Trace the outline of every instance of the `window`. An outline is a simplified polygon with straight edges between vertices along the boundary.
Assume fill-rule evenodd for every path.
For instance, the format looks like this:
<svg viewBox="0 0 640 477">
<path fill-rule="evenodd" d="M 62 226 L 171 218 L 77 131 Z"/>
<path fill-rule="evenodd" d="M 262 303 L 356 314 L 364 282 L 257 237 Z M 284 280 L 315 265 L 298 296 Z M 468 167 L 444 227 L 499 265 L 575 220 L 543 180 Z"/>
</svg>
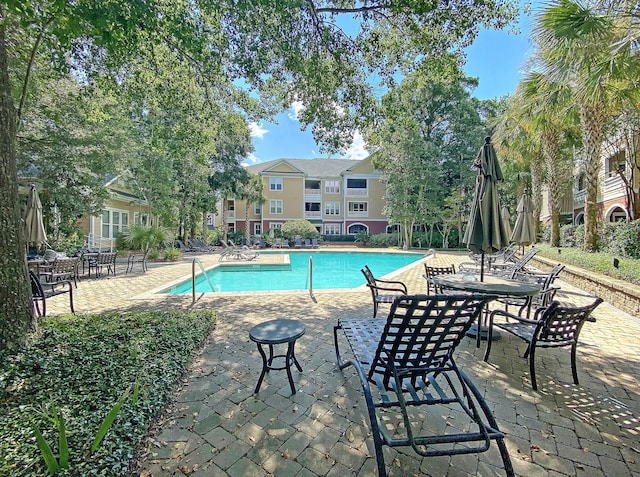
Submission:
<svg viewBox="0 0 640 477">
<path fill-rule="evenodd" d="M 214 225 L 213 220 L 213 215 L 209 214 L 207 216 L 207 224 L 208 226 L 212 226 Z"/>
<path fill-rule="evenodd" d="M 368 208 L 368 206 L 367 202 L 349 202 L 348 204 L 349 208 L 349 212 L 367 212 Z"/>
<path fill-rule="evenodd" d="M 282 177 L 270 177 L 270 190 L 273 191 L 281 191 L 283 190 Z"/>
<path fill-rule="evenodd" d="M 338 202 L 326 202 L 325 205 L 325 215 L 339 215 L 340 213 L 340 203 Z"/>
<path fill-rule="evenodd" d="M 257 216 L 261 215 L 261 204 L 259 203 L 254 203 L 254 215 L 258 215 Z"/>
<path fill-rule="evenodd" d="M 577 180 L 577 184 L 576 186 L 578 191 L 581 191 L 586 189 L 586 175 L 583 171 L 578 175 Z"/>
<path fill-rule="evenodd" d="M 365 225 L 361 224 L 354 224 L 348 227 L 348 234 L 353 235 L 364 232 L 364 233 L 368 232 L 368 228 Z"/>
<path fill-rule="evenodd" d="M 319 212 L 321 209 L 321 204 L 318 202 L 306 202 L 305 205 L 305 211 L 308 212 Z"/>
<path fill-rule="evenodd" d="M 254 235 L 260 235 L 262 234 L 262 230 L 261 225 L 260 223 L 255 223 L 254 226 Z"/>
<path fill-rule="evenodd" d="M 625 151 L 622 150 L 607 159 L 607 166 L 606 177 L 612 177 L 616 176 L 620 172 L 624 172 L 626 165 Z"/>
<path fill-rule="evenodd" d="M 325 181 L 325 193 L 330 194 L 339 194 L 340 192 L 340 181 L 332 180 L 329 180 Z"/>
<path fill-rule="evenodd" d="M 282 214 L 283 212 L 282 208 L 283 206 L 283 201 L 281 200 L 270 200 L 270 214 Z"/>
<path fill-rule="evenodd" d="M 137 225 L 141 225 L 146 226 L 150 225 L 149 221 L 148 214 L 143 214 L 138 212 L 134 212 L 134 224 Z"/>
<path fill-rule="evenodd" d="M 324 234 L 327 235 L 340 235 L 341 231 L 340 228 L 340 224 L 324 224 Z"/>
<path fill-rule="evenodd" d="M 347 179 L 347 188 L 352 189 L 366 189 L 367 187 L 367 179 Z"/>
<path fill-rule="evenodd" d="M 279 229 L 281 228 L 283 224 L 281 223 L 271 223 L 271 229 Z"/>
<path fill-rule="evenodd" d="M 129 219 L 128 212 L 123 210 L 107 209 L 102 212 L 101 217 L 101 235 L 103 239 L 114 239 L 119 234 L 127 230 L 128 229 Z"/>
</svg>

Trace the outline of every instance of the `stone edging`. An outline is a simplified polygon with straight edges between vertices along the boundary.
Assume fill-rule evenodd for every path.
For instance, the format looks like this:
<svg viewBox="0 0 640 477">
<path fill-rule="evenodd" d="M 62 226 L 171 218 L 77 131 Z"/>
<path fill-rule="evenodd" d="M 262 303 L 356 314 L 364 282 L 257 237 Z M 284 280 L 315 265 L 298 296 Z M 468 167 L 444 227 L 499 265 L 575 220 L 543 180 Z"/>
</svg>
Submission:
<svg viewBox="0 0 640 477">
<path fill-rule="evenodd" d="M 565 264 L 566 266 L 559 278 L 579 288 L 592 295 L 600 297 L 617 308 L 637 317 L 640 317 L 640 286 L 634 285 L 628 282 L 590 271 L 571 265 Z M 547 271 L 551 269 L 558 261 L 537 255 L 532 260 L 537 268 Z"/>
</svg>

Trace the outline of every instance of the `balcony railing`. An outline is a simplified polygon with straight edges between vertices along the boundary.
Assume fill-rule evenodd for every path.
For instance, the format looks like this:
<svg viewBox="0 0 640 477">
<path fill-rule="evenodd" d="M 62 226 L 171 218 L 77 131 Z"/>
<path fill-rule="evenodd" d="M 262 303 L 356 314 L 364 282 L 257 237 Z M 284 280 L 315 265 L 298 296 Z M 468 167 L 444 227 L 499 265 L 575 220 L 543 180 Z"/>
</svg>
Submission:
<svg viewBox="0 0 640 477">
<path fill-rule="evenodd" d="M 305 189 L 305 196 L 321 197 L 321 190 L 319 189 Z"/>
<path fill-rule="evenodd" d="M 346 196 L 349 197 L 368 197 L 368 189 L 356 188 L 347 188 L 346 191 Z"/>
<path fill-rule="evenodd" d="M 586 193 L 586 190 L 581 190 L 574 193 L 573 204 L 574 202 L 574 208 L 579 208 L 584 206 L 585 197 Z"/>
<path fill-rule="evenodd" d="M 321 211 L 305 211 L 304 214 L 305 218 L 320 218 L 321 216 Z"/>
<path fill-rule="evenodd" d="M 603 187 L 605 199 L 610 195 L 618 193 L 624 192 L 625 190 L 624 182 L 620 176 L 620 175 L 616 174 L 616 175 L 604 179 L 604 189 Z"/>
<path fill-rule="evenodd" d="M 353 218 L 357 218 L 368 217 L 368 211 L 348 211 L 347 213 L 347 217 Z"/>
<path fill-rule="evenodd" d="M 227 219 L 235 219 L 235 210 L 228 210 L 227 209 L 226 214 Z"/>
</svg>

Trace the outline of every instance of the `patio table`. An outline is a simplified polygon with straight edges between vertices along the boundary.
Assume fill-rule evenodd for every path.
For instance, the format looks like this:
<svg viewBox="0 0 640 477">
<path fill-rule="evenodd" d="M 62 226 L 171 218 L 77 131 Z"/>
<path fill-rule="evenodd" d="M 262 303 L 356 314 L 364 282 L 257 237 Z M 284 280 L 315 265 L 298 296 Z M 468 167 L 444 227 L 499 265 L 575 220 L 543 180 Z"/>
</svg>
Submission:
<svg viewBox="0 0 640 477">
<path fill-rule="evenodd" d="M 456 274 L 439 275 L 432 277 L 433 284 L 438 287 L 467 292 L 494 295 L 498 297 L 532 297 L 540 293 L 541 287 L 539 284 L 509 279 L 488 275 L 484 275 L 484 281 L 480 281 L 476 275 L 460 273 Z M 477 338 L 477 344 L 478 348 L 480 344 L 480 339 L 487 339 L 488 335 L 488 327 L 481 327 L 479 334 L 477 325 L 473 325 L 467 334 L 468 336 Z M 494 340 L 499 339 L 499 335 L 495 331 L 492 335 Z"/>
</svg>

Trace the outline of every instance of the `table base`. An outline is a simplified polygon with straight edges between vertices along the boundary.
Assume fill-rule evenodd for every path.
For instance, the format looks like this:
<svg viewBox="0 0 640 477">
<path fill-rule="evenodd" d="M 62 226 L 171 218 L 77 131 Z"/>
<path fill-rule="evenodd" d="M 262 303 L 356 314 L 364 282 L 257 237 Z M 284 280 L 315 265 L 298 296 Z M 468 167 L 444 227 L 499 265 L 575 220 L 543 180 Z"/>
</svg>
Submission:
<svg viewBox="0 0 640 477">
<path fill-rule="evenodd" d="M 474 338 L 478 338 L 478 328 L 475 324 L 470 327 L 471 328 L 467 331 L 466 336 Z M 489 332 L 489 326 L 480 326 L 480 340 L 487 340 Z M 494 329 L 492 333 L 492 341 L 496 341 L 500 339 L 500 333 Z"/>
</svg>

